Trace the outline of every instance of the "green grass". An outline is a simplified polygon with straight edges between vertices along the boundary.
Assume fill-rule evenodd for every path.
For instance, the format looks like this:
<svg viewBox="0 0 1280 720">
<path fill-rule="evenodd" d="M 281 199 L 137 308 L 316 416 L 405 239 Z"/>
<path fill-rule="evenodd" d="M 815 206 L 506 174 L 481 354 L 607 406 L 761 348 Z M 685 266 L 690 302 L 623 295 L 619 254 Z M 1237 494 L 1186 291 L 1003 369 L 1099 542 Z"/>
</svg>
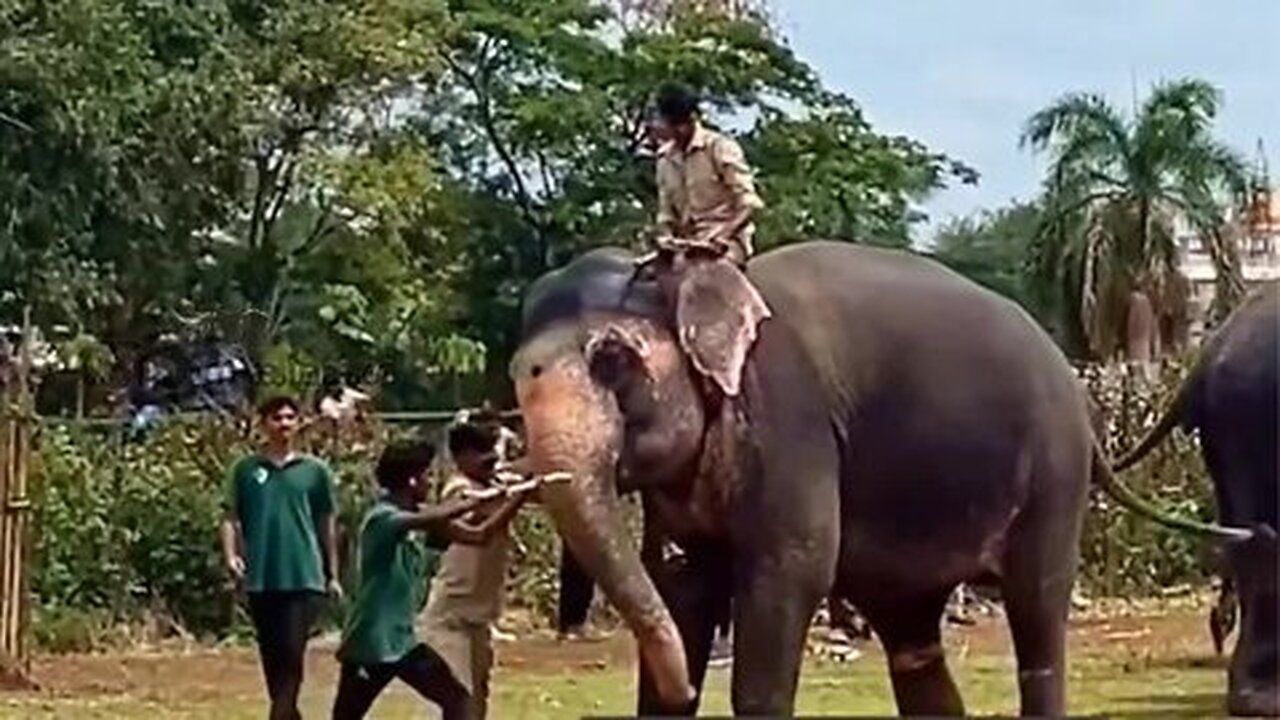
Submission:
<svg viewBox="0 0 1280 720">
<path fill-rule="evenodd" d="M 1200 717 L 1220 715 L 1225 675 L 1219 662 L 1144 659 L 1120 643 L 1115 657 L 1090 654 L 1073 656 L 1069 679 L 1070 712 L 1081 714 L 1105 713 L 1112 717 Z M 161 685 L 124 694 L 79 693 L 74 697 L 59 697 L 58 693 L 0 695 L 0 718 L 184 718 L 218 720 L 257 719 L 264 715 L 262 692 L 241 678 L 237 688 L 210 698 L 207 691 L 189 696 Z M 536 720 L 634 712 L 634 673 L 629 669 L 573 669 L 557 673 L 496 674 L 490 717 Z M 870 652 L 850 665 L 814 661 L 806 665 L 798 698 L 798 712 L 810 714 L 895 714 L 881 656 Z M 970 714 L 1014 713 L 1018 710 L 1012 661 L 1004 656 L 972 656 L 950 659 Z M 370 718 L 423 718 L 424 703 L 403 686 L 393 686 L 370 712 Z M 306 718 L 327 717 L 333 692 L 332 668 L 317 668 L 304 689 L 302 709 Z M 702 714 L 728 713 L 728 671 L 712 670 Z"/>
</svg>

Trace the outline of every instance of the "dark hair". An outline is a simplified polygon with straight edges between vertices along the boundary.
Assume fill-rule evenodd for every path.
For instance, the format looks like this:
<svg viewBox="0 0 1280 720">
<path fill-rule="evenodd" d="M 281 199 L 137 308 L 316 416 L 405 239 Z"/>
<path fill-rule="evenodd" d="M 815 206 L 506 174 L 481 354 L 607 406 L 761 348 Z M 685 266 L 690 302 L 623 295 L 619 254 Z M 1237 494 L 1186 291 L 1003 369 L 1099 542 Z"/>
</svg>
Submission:
<svg viewBox="0 0 1280 720">
<path fill-rule="evenodd" d="M 297 399 L 289 395 L 274 395 L 269 397 L 258 406 L 258 417 L 263 418 L 270 417 L 282 409 L 287 408 L 292 410 L 296 413 L 301 413 L 301 408 Z"/>
<path fill-rule="evenodd" d="M 390 444 L 384 449 L 377 462 L 375 469 L 375 478 L 379 486 L 388 490 L 394 490 L 406 484 L 408 480 L 425 472 L 431 465 L 435 458 L 436 448 L 430 441 L 419 439 L 418 440 L 400 441 Z"/>
<path fill-rule="evenodd" d="M 695 92 L 687 86 L 679 83 L 669 82 L 664 84 L 657 90 L 655 104 L 658 116 L 669 122 L 676 123 L 682 123 L 690 121 L 698 110 L 699 100 Z"/>
<path fill-rule="evenodd" d="M 469 422 L 465 422 L 454 426 L 450 429 L 448 439 L 450 453 L 456 457 L 467 452 L 487 453 L 493 450 L 497 443 L 498 437 L 495 427 Z"/>
</svg>

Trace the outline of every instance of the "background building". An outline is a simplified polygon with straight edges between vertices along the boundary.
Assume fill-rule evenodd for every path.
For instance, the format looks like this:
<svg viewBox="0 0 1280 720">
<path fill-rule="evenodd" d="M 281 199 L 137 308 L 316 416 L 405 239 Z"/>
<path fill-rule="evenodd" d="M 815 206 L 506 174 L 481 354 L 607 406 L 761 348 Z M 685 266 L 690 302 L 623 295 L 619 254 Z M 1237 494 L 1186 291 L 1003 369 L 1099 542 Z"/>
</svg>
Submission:
<svg viewBox="0 0 1280 720">
<path fill-rule="evenodd" d="M 1280 190 L 1267 184 L 1260 184 L 1253 192 L 1249 203 L 1243 208 L 1235 210 L 1227 219 L 1234 229 L 1232 235 L 1237 241 L 1242 273 L 1245 283 L 1251 289 L 1261 283 L 1280 279 Z M 1179 218 L 1175 225 L 1178 244 L 1181 253 L 1180 270 L 1190 283 L 1190 341 L 1197 344 L 1204 335 L 1206 317 L 1214 297 L 1216 273 L 1202 237 L 1184 218 Z"/>
</svg>

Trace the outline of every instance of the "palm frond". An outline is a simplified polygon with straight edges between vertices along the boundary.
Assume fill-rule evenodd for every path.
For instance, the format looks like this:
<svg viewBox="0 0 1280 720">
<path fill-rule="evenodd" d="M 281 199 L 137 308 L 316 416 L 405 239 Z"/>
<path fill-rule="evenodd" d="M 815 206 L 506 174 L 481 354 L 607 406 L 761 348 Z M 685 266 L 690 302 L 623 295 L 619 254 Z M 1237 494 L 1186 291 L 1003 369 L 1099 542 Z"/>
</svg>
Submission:
<svg viewBox="0 0 1280 720">
<path fill-rule="evenodd" d="M 1241 153 L 1223 143 L 1204 137 L 1188 143 L 1179 148 L 1176 157 L 1177 163 L 1171 163 L 1168 172 L 1172 181 L 1180 186 L 1203 187 L 1211 191 L 1223 189 L 1236 201 L 1244 200 L 1250 186 L 1250 171 L 1247 162 Z"/>
<path fill-rule="evenodd" d="M 1025 125 L 1019 141 L 1019 147 L 1029 147 L 1036 151 L 1044 150 L 1056 141 L 1069 142 L 1071 138 L 1082 136 L 1108 140 L 1121 155 L 1127 154 L 1128 132 L 1123 119 L 1104 97 L 1090 93 L 1076 93 L 1063 96 L 1047 107 L 1031 116 Z"/>
<path fill-rule="evenodd" d="M 1223 97 L 1220 89 L 1206 81 L 1194 78 L 1184 78 L 1179 80 L 1164 82 L 1156 85 L 1139 110 L 1138 126 L 1168 120 L 1171 116 L 1178 118 L 1201 131 L 1207 130 L 1213 119 L 1217 116 Z"/>
<path fill-rule="evenodd" d="M 1218 112 L 1221 100 L 1221 92 L 1211 84 L 1198 80 L 1181 80 L 1157 85 L 1139 111 L 1134 130 L 1135 156 L 1144 166 L 1149 183 L 1153 183 L 1164 174 L 1180 165 L 1183 152 L 1196 145 L 1212 141 L 1209 135 L 1212 123 Z"/>
<path fill-rule="evenodd" d="M 1176 341 L 1185 323 L 1189 284 L 1179 269 L 1179 250 L 1174 232 L 1177 215 L 1185 214 L 1206 237 L 1221 237 L 1223 195 L 1242 196 L 1249 178 L 1240 156 L 1211 136 L 1211 126 L 1221 107 L 1221 93 L 1211 83 L 1183 78 L 1157 85 L 1129 121 L 1097 94 L 1080 93 L 1065 95 L 1027 120 L 1019 141 L 1020 146 L 1053 153 L 1045 186 L 1042 222 L 1030 247 L 1028 266 L 1036 284 L 1053 288 L 1066 332 L 1076 334 L 1093 357 L 1108 357 L 1132 339 L 1129 314 L 1150 311 L 1159 319 L 1158 338 Z M 1216 241 L 1209 251 L 1226 283 L 1232 282 L 1231 243 Z"/>
<path fill-rule="evenodd" d="M 1221 319 L 1243 299 L 1247 292 L 1239 255 L 1239 229 L 1226 222 L 1220 204 L 1215 201 L 1209 187 L 1180 187 L 1181 192 L 1168 194 L 1165 199 L 1186 217 L 1200 235 L 1215 271 L 1215 290 L 1214 303 L 1210 313 L 1212 318 Z"/>
<path fill-rule="evenodd" d="M 1246 298 L 1248 290 L 1244 280 L 1239 254 L 1239 239 L 1235 228 L 1224 224 L 1212 230 L 1207 236 L 1206 248 L 1215 267 L 1215 291 L 1213 303 L 1209 309 L 1209 319 L 1212 325 L 1223 320 Z"/>
</svg>

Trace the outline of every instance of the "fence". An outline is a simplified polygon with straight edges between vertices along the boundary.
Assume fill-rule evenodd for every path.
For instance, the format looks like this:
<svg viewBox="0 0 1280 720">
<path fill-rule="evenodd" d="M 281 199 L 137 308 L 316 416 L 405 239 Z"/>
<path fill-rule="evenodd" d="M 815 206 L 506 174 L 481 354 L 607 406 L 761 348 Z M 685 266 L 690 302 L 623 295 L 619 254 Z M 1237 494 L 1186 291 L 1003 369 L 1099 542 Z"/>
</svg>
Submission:
<svg viewBox="0 0 1280 720">
<path fill-rule="evenodd" d="M 0 355 L 0 682 L 7 686 L 31 686 L 30 655 L 27 641 L 31 610 L 29 586 L 30 524 L 31 503 L 28 494 L 28 472 L 31 465 L 31 440 L 34 421 L 28 384 L 29 332 L 24 332 L 17 362 L 10 362 Z"/>
</svg>

